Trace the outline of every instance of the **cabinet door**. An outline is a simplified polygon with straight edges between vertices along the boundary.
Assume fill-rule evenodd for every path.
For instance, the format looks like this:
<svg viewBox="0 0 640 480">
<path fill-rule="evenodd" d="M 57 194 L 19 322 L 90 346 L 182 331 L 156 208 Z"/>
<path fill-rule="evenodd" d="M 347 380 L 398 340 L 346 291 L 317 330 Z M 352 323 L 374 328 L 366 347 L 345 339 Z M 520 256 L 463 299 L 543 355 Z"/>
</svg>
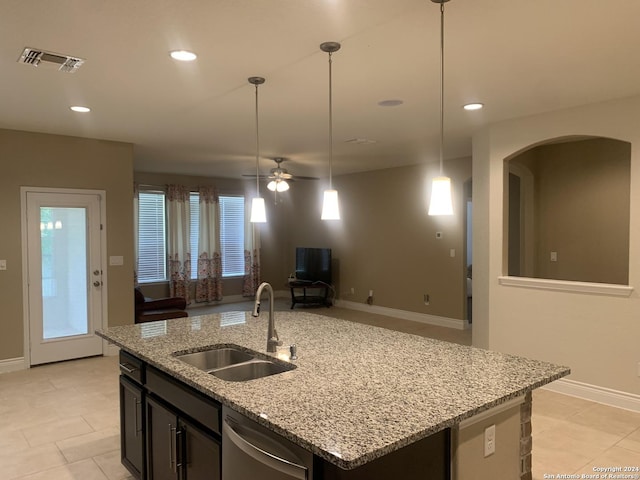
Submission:
<svg viewBox="0 0 640 480">
<path fill-rule="evenodd" d="M 220 442 L 208 433 L 185 420 L 181 419 L 179 423 L 181 435 L 181 453 L 179 459 L 184 475 L 184 480 L 220 480 L 221 476 L 221 457 Z"/>
<path fill-rule="evenodd" d="M 132 474 L 135 478 L 140 479 L 144 478 L 144 458 L 145 436 L 143 406 L 143 392 L 142 388 L 129 380 L 125 376 L 120 376 L 120 415 L 121 437 L 121 459 L 123 464 Z"/>
<path fill-rule="evenodd" d="M 146 399 L 147 439 L 147 477 L 151 480 L 176 480 L 178 476 L 177 446 L 178 442 L 178 419 L 176 413 L 160 402 L 147 395 Z"/>
</svg>

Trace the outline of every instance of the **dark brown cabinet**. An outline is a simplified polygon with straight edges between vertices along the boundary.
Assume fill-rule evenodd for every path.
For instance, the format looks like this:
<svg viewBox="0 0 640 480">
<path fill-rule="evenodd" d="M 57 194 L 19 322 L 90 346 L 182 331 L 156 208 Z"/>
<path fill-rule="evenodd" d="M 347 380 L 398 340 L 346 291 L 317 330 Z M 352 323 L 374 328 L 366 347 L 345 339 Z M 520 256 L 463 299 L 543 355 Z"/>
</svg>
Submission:
<svg viewBox="0 0 640 480">
<path fill-rule="evenodd" d="M 185 420 L 179 419 L 179 428 L 182 435 L 183 447 L 181 458 L 186 479 L 190 480 L 201 479 L 219 480 L 221 477 L 221 445 L 219 441 L 205 430 L 199 428 Z"/>
<path fill-rule="evenodd" d="M 148 478 L 155 480 L 174 480 L 178 478 L 178 469 L 179 461 L 177 453 L 178 419 L 176 414 L 164 405 L 147 396 L 146 403 L 147 423 L 148 469 Z"/>
<path fill-rule="evenodd" d="M 156 369 L 148 366 L 137 358 L 122 351 L 120 359 L 121 374 L 120 384 L 121 439 L 122 462 L 135 478 L 142 480 L 221 480 L 221 449 L 220 424 L 221 408 L 220 404 Z"/>
<path fill-rule="evenodd" d="M 146 445 L 144 403 L 145 391 L 144 387 L 145 375 L 145 364 L 139 359 L 121 350 L 119 364 L 121 374 L 119 382 L 120 406 L 121 448 L 121 462 L 135 478 L 142 479 L 146 478 L 145 471 L 146 467 L 145 446 Z"/>
<path fill-rule="evenodd" d="M 168 405 L 149 395 L 146 400 L 147 422 L 148 478 L 155 480 L 220 480 L 220 444 L 219 440 L 180 415 Z"/>
<path fill-rule="evenodd" d="M 122 462 L 132 474 L 138 478 L 143 478 L 145 460 L 144 456 L 145 442 L 145 438 L 143 426 L 144 418 L 144 393 L 142 387 L 129 380 L 124 375 L 120 377 L 121 433 L 121 456 Z"/>
</svg>

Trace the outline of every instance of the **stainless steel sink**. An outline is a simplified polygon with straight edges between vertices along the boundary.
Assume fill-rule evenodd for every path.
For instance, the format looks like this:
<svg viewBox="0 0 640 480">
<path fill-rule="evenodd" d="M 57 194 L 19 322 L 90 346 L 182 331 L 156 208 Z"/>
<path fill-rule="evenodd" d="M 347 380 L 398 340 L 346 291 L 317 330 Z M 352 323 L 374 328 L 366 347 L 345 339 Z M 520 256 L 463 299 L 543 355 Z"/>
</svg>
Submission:
<svg viewBox="0 0 640 480">
<path fill-rule="evenodd" d="M 280 363 L 276 363 L 271 361 L 254 359 L 250 361 L 215 370 L 210 373 L 215 376 L 224 380 L 237 382 L 241 382 L 256 379 L 292 370 L 295 366 L 290 364 Z"/>
<path fill-rule="evenodd" d="M 296 369 L 296 365 L 269 357 L 260 353 L 232 346 L 214 346 L 208 349 L 193 353 L 175 354 L 177 358 L 197 368 L 226 381 L 241 382 L 260 378 Z"/>
<path fill-rule="evenodd" d="M 177 355 L 179 359 L 202 370 L 207 371 L 243 362 L 254 358 L 254 355 L 246 351 L 229 347 L 214 348 L 211 349 L 193 353 Z"/>
</svg>

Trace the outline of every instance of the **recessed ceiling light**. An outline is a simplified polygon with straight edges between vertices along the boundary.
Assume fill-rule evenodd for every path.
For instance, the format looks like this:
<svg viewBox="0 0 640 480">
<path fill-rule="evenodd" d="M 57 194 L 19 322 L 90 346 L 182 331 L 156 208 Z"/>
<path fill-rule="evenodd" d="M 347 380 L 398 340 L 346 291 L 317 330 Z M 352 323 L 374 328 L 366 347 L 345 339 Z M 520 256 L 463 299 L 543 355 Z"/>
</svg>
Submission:
<svg viewBox="0 0 640 480">
<path fill-rule="evenodd" d="M 82 113 L 87 113 L 91 111 L 92 110 L 88 107 L 82 106 L 71 106 L 70 109 L 75 112 Z"/>
<path fill-rule="evenodd" d="M 180 61 L 184 61 L 186 62 L 195 60 L 198 56 L 194 53 L 186 50 L 176 50 L 170 52 L 171 57 L 176 60 Z"/>
<path fill-rule="evenodd" d="M 468 111 L 480 110 L 481 109 L 484 107 L 484 104 L 480 103 L 470 103 L 465 105 L 464 104 L 463 108 Z"/>
<path fill-rule="evenodd" d="M 403 104 L 404 103 L 402 100 L 396 99 L 391 99 L 387 100 L 383 100 L 378 102 L 378 106 L 389 107 L 398 106 Z"/>
</svg>

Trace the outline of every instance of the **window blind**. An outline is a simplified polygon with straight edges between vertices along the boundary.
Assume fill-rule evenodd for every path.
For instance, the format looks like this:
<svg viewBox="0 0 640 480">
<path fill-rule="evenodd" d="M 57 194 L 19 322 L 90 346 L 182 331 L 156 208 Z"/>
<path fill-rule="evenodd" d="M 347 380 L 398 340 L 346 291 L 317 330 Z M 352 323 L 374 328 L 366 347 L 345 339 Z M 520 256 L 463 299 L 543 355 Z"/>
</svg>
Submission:
<svg viewBox="0 0 640 480">
<path fill-rule="evenodd" d="M 139 221 L 138 250 L 139 254 L 138 263 L 138 282 L 149 282 L 166 280 L 166 241 L 165 208 L 165 192 L 144 191 L 139 193 Z"/>
<path fill-rule="evenodd" d="M 198 279 L 198 271 L 199 241 L 199 218 L 200 212 L 199 197 L 199 193 L 191 192 L 190 195 L 190 240 L 191 262 L 191 279 Z"/>
<path fill-rule="evenodd" d="M 244 232 L 245 206 L 244 197 L 240 196 L 219 196 L 220 214 L 220 244 L 222 263 L 222 277 L 239 276 L 243 276 L 245 272 L 244 257 Z"/>
</svg>

